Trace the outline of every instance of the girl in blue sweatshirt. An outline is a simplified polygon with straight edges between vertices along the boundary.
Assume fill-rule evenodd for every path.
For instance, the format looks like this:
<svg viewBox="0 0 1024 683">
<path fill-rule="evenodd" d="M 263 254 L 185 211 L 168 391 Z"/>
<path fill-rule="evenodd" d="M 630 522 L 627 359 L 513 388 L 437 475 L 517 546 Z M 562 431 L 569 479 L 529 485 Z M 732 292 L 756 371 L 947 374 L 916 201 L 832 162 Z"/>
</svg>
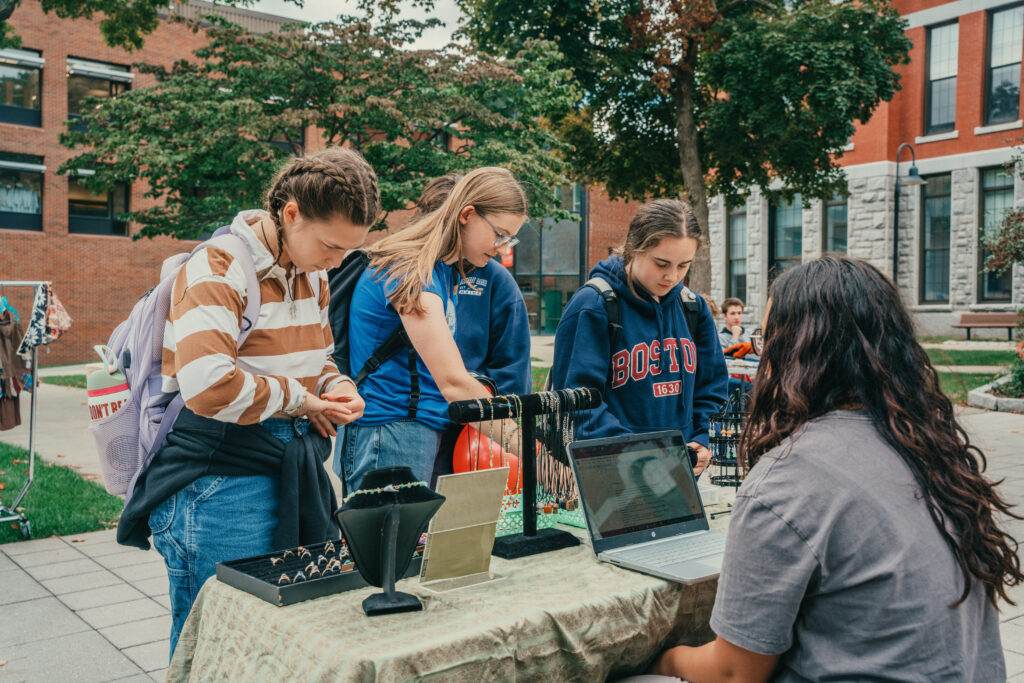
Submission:
<svg viewBox="0 0 1024 683">
<path fill-rule="evenodd" d="M 601 387 L 604 401 L 598 408 L 590 410 L 576 437 L 584 439 L 678 428 L 698 454 L 697 475 L 709 463 L 708 436 L 709 418 L 725 402 L 728 377 L 715 323 L 706 303 L 698 295 L 699 323 L 693 331 L 688 327 L 681 302 L 682 282 L 698 248 L 702 232 L 689 205 L 685 201 L 663 199 L 644 204 L 631 221 L 624 246 L 613 256 L 597 264 L 589 275 L 605 280 L 617 296 L 622 328 L 613 334 L 609 327 L 608 309 L 600 293 L 589 285 L 579 289 L 567 304 L 556 331 L 552 384 L 555 389 L 574 387 Z"/>
</svg>

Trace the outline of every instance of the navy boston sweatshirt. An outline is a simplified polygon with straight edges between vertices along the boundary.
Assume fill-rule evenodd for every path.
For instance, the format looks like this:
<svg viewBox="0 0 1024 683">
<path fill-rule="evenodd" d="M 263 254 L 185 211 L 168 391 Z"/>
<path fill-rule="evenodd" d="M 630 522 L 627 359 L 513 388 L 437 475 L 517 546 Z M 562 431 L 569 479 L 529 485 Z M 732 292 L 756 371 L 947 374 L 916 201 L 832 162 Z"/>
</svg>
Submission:
<svg viewBox="0 0 1024 683">
<path fill-rule="evenodd" d="M 629 289 L 621 257 L 615 256 L 596 264 L 589 277 L 600 276 L 610 284 L 618 296 L 622 327 L 613 349 L 610 344 L 607 311 L 601 295 L 591 287 L 583 287 L 575 293 L 564 310 L 556 332 L 552 384 L 555 389 L 590 386 L 601 387 L 605 401 L 591 412 L 575 434 L 581 439 L 672 429 L 680 429 L 686 441 L 708 445 L 709 418 L 725 402 L 728 377 L 715 323 L 706 303 L 699 296 L 700 322 L 697 330 L 689 331 L 679 299 L 682 283 L 657 302 L 637 285 L 638 296 Z"/>
</svg>

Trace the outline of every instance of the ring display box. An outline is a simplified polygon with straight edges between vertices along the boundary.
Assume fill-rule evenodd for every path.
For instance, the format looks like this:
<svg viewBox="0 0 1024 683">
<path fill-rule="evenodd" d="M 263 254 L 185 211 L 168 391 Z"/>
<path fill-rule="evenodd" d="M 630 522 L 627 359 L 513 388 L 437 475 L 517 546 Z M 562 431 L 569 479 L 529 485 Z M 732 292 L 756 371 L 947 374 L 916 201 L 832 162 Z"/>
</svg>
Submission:
<svg viewBox="0 0 1024 683">
<path fill-rule="evenodd" d="M 270 553 L 216 564 L 216 577 L 221 582 L 251 594 L 271 604 L 282 606 L 365 587 L 370 585 L 357 570 L 344 541 L 334 541 L 277 551 Z M 403 573 L 402 578 L 416 576 L 419 572 L 422 559 L 423 543 L 422 537 L 415 547 L 407 570 Z M 311 561 L 318 567 L 320 576 L 308 577 L 306 569 Z M 340 567 L 325 574 L 324 569 L 333 559 L 337 559 Z M 278 583 L 282 576 L 288 576 L 288 582 Z M 304 578 L 293 581 L 300 570 Z M 300 556 L 303 550 L 309 552 L 309 557 Z M 335 548 L 333 553 L 328 551 L 331 544 Z M 324 558 L 324 562 L 317 562 L 320 557 Z"/>
</svg>

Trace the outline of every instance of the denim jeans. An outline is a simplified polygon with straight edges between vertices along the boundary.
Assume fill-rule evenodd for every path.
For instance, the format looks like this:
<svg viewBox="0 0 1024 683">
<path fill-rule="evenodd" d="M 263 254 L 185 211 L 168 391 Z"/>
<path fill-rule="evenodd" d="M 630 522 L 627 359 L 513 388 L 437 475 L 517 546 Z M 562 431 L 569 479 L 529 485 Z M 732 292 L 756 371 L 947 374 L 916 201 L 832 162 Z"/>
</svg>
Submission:
<svg viewBox="0 0 1024 683">
<path fill-rule="evenodd" d="M 164 559 L 168 575 L 172 618 L 170 650 L 172 656 L 186 618 L 202 586 L 215 572 L 215 563 L 271 552 L 273 537 L 276 529 L 279 495 L 277 478 L 268 476 L 222 476 L 212 475 L 199 478 L 164 501 L 151 512 L 149 520 L 154 546 Z M 277 418 L 260 423 L 285 444 L 308 430 L 308 422 Z"/>
<path fill-rule="evenodd" d="M 393 466 L 410 466 L 417 480 L 429 482 L 442 433 L 416 420 L 401 420 L 380 425 L 364 426 L 354 423 L 345 426 L 344 433 L 336 442 L 335 461 L 335 471 L 338 472 L 339 463 L 343 461 L 345 475 L 346 493 L 350 494 L 359 488 L 366 473 L 377 468 Z"/>
</svg>

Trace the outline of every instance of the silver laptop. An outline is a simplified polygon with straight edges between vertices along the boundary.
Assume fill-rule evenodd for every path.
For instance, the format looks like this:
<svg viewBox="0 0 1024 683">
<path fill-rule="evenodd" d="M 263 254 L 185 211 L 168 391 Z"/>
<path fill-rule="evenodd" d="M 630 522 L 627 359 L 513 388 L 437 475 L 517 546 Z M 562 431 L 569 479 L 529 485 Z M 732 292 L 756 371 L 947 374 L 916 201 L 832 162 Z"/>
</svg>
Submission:
<svg viewBox="0 0 1024 683">
<path fill-rule="evenodd" d="M 659 577 L 684 583 L 694 583 L 717 576 L 721 570 L 725 540 L 725 533 L 710 530 L 680 431 L 664 431 L 573 442 L 568 447 L 594 551 L 599 560 Z"/>
</svg>

